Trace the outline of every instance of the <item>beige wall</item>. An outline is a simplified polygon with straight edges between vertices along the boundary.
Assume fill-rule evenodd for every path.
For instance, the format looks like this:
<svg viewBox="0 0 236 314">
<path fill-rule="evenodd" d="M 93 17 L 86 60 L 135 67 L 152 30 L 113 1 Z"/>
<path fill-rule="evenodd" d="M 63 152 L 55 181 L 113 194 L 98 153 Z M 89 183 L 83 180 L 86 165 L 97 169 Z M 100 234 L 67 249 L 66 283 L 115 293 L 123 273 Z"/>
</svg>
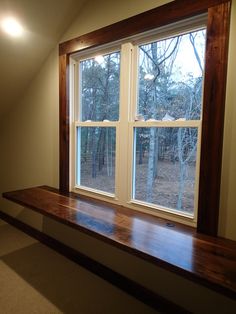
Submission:
<svg viewBox="0 0 236 314">
<path fill-rule="evenodd" d="M 32 82 L 25 94 L 19 102 L 11 107 L 10 111 L 2 117 L 0 125 L 0 141 L 1 145 L 0 164 L 0 191 L 2 192 L 26 187 L 46 184 L 49 185 L 57 186 L 58 182 L 58 85 L 58 72 L 57 49 L 54 49 L 41 70 Z M 0 208 L 14 214 L 21 212 L 21 208 L 6 200 L 0 199 Z M 27 222 L 30 219 L 24 214 Z M 35 225 L 34 218 L 32 223 Z"/>
<path fill-rule="evenodd" d="M 121 0 L 117 1 L 113 0 L 90 0 L 84 6 L 80 12 L 77 19 L 75 20 L 67 31 L 62 37 L 62 41 L 73 38 L 108 25 L 129 17 L 151 9 L 164 4 L 173 1 L 171 0 Z"/>
<path fill-rule="evenodd" d="M 22 99 L 15 103 L 0 121 L 0 192 L 45 184 L 58 187 L 58 57 L 56 46 L 37 75 L 28 87 Z M 154 269 L 151 265 L 113 249 L 77 232 L 77 234 L 65 227 L 48 219 L 43 218 L 39 215 L 27 209 L 23 209 L 10 202 L 0 199 L 0 208 L 18 217 L 29 224 L 84 252 L 90 256 L 127 275 L 174 301 L 181 300 L 181 304 L 192 310 L 194 308 L 203 313 L 217 312 L 217 307 L 222 313 L 222 309 L 230 300 L 224 300 L 219 296 L 204 288 L 197 290 L 195 285 L 174 275 L 168 275 L 165 271 Z M 236 240 L 236 230 L 235 226 L 236 216 L 236 163 L 234 162 L 236 154 L 236 109 L 234 108 L 236 99 L 236 91 L 234 87 L 236 80 L 235 74 L 236 62 L 236 41 L 235 37 L 236 23 L 236 0 L 233 0 L 232 22 L 231 28 L 227 93 L 222 183 L 219 234 L 227 238 Z M 87 2 L 82 8 L 77 18 L 61 39 L 65 40 L 80 35 L 136 14 L 169 1 L 144 0 L 97 0 Z M 182 289 L 173 289 L 177 286 L 182 286 Z M 160 292 L 160 280 L 163 284 Z M 191 295 L 185 295 L 191 291 Z M 210 307 L 206 307 L 207 301 Z M 206 301 L 202 302 L 204 296 Z"/>
</svg>

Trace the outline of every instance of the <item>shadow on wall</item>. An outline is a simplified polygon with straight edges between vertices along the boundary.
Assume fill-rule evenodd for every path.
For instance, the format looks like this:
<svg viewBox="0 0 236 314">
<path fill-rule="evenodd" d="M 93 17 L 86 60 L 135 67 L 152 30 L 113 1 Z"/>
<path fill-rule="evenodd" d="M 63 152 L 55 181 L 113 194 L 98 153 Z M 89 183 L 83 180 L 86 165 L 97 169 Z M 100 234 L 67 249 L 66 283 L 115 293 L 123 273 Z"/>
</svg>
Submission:
<svg viewBox="0 0 236 314">
<path fill-rule="evenodd" d="M 138 301 L 127 295 L 120 290 L 82 268 L 41 244 L 37 242 L 26 247 L 17 250 L 1 257 L 2 263 L 0 265 L 1 281 L 0 294 L 0 301 L 3 310 L 8 299 L 11 309 L 15 308 L 18 313 L 23 309 L 22 313 L 40 312 L 41 302 L 37 303 L 37 299 L 33 302 L 36 293 L 41 295 L 45 299 L 49 301 L 54 313 L 101 313 L 105 314 L 116 313 L 156 313 L 155 311 Z M 7 311 L 7 313 L 13 313 L 14 309 L 12 312 Z M 42 309 L 42 314 L 45 310 L 46 309 Z"/>
</svg>

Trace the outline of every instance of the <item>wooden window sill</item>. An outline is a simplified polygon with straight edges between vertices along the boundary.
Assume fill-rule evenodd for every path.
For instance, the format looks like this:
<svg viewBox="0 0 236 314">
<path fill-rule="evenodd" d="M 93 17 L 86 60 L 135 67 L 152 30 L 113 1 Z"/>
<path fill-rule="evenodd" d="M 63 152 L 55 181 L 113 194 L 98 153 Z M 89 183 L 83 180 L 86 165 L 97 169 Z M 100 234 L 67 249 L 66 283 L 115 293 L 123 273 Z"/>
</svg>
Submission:
<svg viewBox="0 0 236 314">
<path fill-rule="evenodd" d="M 97 201 L 71 193 L 67 195 L 62 194 L 56 189 L 44 186 L 3 193 L 3 197 L 14 202 L 27 207 L 37 212 L 103 241 L 108 243 L 132 254 L 178 274 L 193 281 L 204 285 L 214 290 L 236 299 L 236 242 L 217 237 L 212 237 L 198 233 L 196 229 L 176 223 L 171 224 L 166 220 L 135 211 L 119 206 L 112 205 L 104 202 Z"/>
</svg>

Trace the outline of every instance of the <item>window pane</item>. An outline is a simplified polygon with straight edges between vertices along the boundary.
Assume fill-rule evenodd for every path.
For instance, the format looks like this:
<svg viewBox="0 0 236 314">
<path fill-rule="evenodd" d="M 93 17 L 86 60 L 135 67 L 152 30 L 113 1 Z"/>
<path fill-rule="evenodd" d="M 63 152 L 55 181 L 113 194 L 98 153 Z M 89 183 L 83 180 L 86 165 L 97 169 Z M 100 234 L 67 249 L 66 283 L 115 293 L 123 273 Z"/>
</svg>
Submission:
<svg viewBox="0 0 236 314">
<path fill-rule="evenodd" d="M 120 78 L 120 52 L 115 52 L 109 54 L 96 56 L 95 58 L 85 60 L 80 62 L 80 103 L 81 117 L 82 121 L 90 120 L 95 121 L 99 121 L 108 120 L 115 121 L 119 119 L 119 100 Z"/>
<path fill-rule="evenodd" d="M 115 157 L 116 135 L 116 129 L 113 127 L 82 127 L 77 129 L 77 180 L 76 178 L 77 185 L 81 185 L 87 187 L 114 194 L 115 190 Z"/>
<path fill-rule="evenodd" d="M 195 120 L 200 119 L 201 115 L 202 99 L 202 89 L 204 70 L 204 61 L 206 30 L 200 30 L 194 32 L 143 45 L 139 46 L 139 68 L 138 113 L 143 116 L 145 120 L 152 119 L 167 121 L 180 119 L 187 120 Z"/>
<path fill-rule="evenodd" d="M 196 165 L 197 138 L 198 134 L 197 128 L 135 128 L 136 138 L 134 148 L 136 162 L 134 166 L 134 179 L 133 198 L 142 201 L 149 203 L 163 206 L 168 208 L 186 212 L 193 214 L 194 208 L 195 171 Z"/>
</svg>

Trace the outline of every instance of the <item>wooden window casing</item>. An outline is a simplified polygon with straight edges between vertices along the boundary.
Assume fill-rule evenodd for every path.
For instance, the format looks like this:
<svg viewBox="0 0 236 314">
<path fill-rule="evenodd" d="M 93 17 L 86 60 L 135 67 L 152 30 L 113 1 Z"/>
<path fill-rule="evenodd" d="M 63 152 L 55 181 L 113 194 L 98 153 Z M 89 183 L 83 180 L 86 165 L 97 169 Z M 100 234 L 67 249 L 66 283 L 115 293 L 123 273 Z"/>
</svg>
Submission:
<svg viewBox="0 0 236 314">
<path fill-rule="evenodd" d="M 59 45 L 59 66 L 60 132 L 60 167 L 59 171 L 60 185 L 60 191 L 64 193 L 69 193 L 69 164 L 70 158 L 69 153 L 70 149 L 69 122 L 69 58 L 72 53 L 95 47 L 128 37 L 143 33 L 147 31 L 202 14 L 207 13 L 207 34 L 204 87 L 201 150 L 199 188 L 198 213 L 197 231 L 215 236 L 217 236 L 218 227 L 222 154 L 225 104 L 228 46 L 231 0 L 176 0 L 156 8 L 76 38 L 65 42 Z"/>
</svg>

